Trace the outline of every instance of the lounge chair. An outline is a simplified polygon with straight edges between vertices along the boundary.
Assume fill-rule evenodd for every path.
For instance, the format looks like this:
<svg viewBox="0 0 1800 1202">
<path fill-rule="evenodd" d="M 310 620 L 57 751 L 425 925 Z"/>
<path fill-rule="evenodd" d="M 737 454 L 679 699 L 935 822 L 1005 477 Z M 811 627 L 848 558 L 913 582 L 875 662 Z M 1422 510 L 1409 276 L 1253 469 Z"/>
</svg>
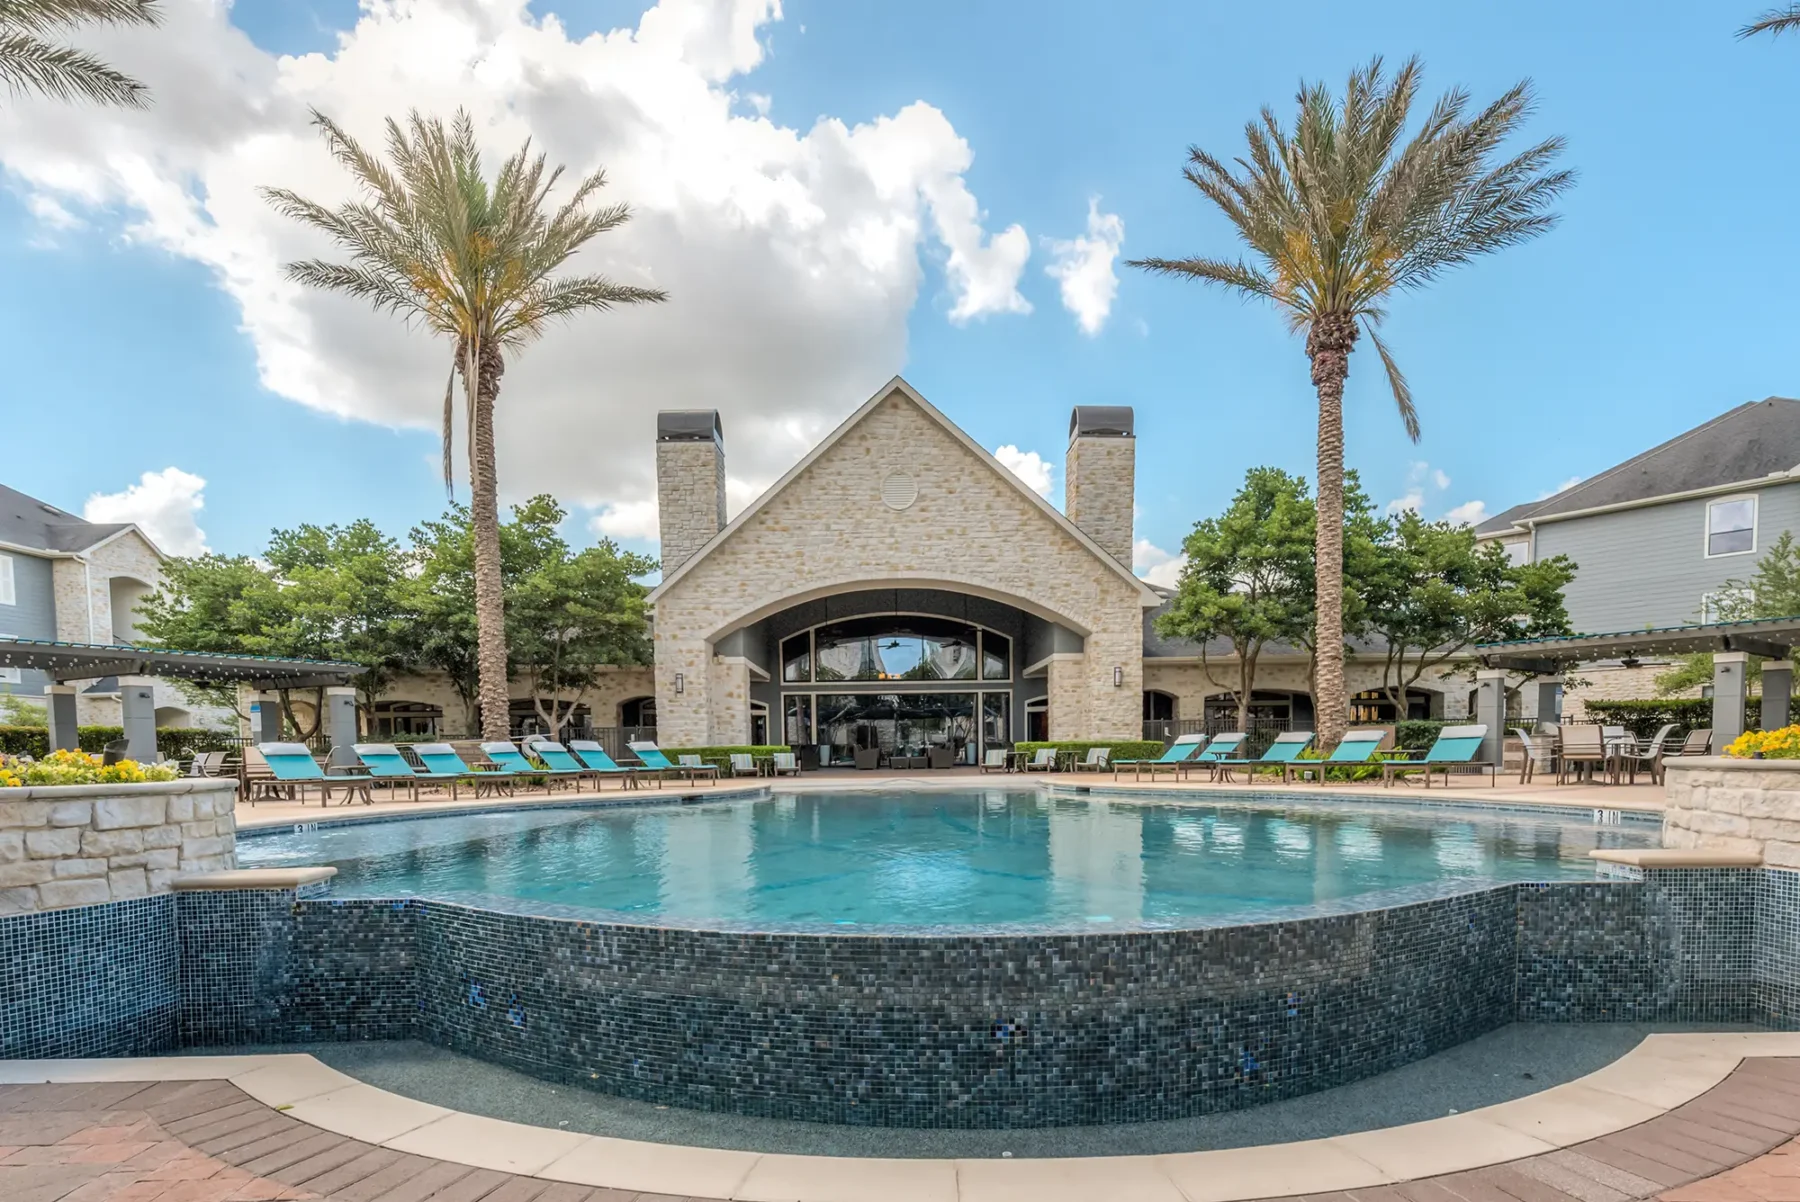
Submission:
<svg viewBox="0 0 1800 1202">
<path fill-rule="evenodd" d="M 584 780 L 592 782 L 596 791 L 600 790 L 602 777 L 612 774 L 589 766 L 559 743 L 547 740 L 537 740 L 530 746 L 530 752 L 544 763 L 552 772 L 573 774 L 578 785 Z"/>
<path fill-rule="evenodd" d="M 636 787 L 641 779 L 641 773 L 634 767 L 620 766 L 613 760 L 600 743 L 592 740 L 571 740 L 568 746 L 571 753 L 582 765 L 599 777 L 616 776 L 622 780 L 622 787 Z"/>
<path fill-rule="evenodd" d="M 1178 777 L 1184 778 L 1188 772 L 1204 770 L 1211 773 L 1213 764 L 1220 760 L 1234 757 L 1245 741 L 1247 736 L 1242 732 L 1233 732 L 1216 733 L 1202 750 L 1177 763 L 1176 770 Z"/>
<path fill-rule="evenodd" d="M 761 774 L 751 753 L 729 753 L 730 772 L 733 777 L 744 776 L 757 776 Z M 692 757 L 696 764 L 688 764 L 689 757 L 683 755 L 681 762 L 683 767 L 692 767 L 698 764 L 699 756 Z"/>
<path fill-rule="evenodd" d="M 1167 768 L 1172 771 L 1178 770 L 1180 764 L 1204 746 L 1206 742 L 1206 735 L 1197 733 L 1179 735 L 1166 749 L 1159 758 L 1147 760 L 1112 760 L 1111 764 L 1116 780 L 1120 771 L 1128 767 L 1134 771 L 1134 779 L 1141 779 L 1141 773 L 1146 769 L 1150 770 L 1153 776 L 1158 769 Z"/>
<path fill-rule="evenodd" d="M 1287 766 L 1299 756 L 1312 742 L 1314 734 L 1309 732 L 1285 732 L 1278 735 L 1261 756 L 1254 759 L 1223 757 L 1210 761 L 1214 780 L 1230 783 L 1234 769 L 1243 769 L 1247 779 L 1252 779 L 1260 768 L 1269 767 L 1282 774 L 1283 781 L 1287 779 Z"/>
<path fill-rule="evenodd" d="M 1479 752 L 1487 733 L 1484 723 L 1443 727 L 1434 743 L 1421 760 L 1398 761 L 1390 760 L 1383 763 L 1383 784 L 1391 787 L 1396 778 L 1406 774 L 1419 773 L 1427 786 L 1434 772 L 1444 772 L 1447 786 L 1449 772 L 1460 770 L 1481 770 L 1489 766 L 1472 758 Z M 1490 786 L 1497 784 L 1497 772 L 1490 772 Z"/>
<path fill-rule="evenodd" d="M 663 751 L 652 741 L 628 742 L 628 747 L 644 765 L 647 770 L 679 776 L 685 776 L 691 781 L 696 781 L 703 774 L 716 781 L 720 775 L 718 765 L 701 763 L 691 764 L 679 764 L 671 762 Z"/>
<path fill-rule="evenodd" d="M 1007 768 L 1007 757 L 1009 753 L 1004 748 L 994 748 L 987 750 L 980 765 L 980 769 L 984 774 L 992 772 L 1005 772 Z"/>
<path fill-rule="evenodd" d="M 427 771 L 440 777 L 455 777 L 450 786 L 452 798 L 456 799 L 460 784 L 473 784 L 476 797 L 511 794 L 515 774 L 498 769 L 480 770 L 467 764 L 449 743 L 424 743 L 413 745 L 413 751 Z"/>
<path fill-rule="evenodd" d="M 1323 759 L 1303 761 L 1297 759 L 1284 767 L 1284 783 L 1291 782 L 1302 772 L 1316 771 L 1318 781 L 1323 787 L 1327 776 L 1326 767 L 1363 766 L 1371 764 L 1388 733 L 1382 729 L 1351 729 L 1346 732 L 1336 748 Z"/>
<path fill-rule="evenodd" d="M 801 769 L 795 754 L 791 751 L 774 753 L 772 759 L 772 772 L 774 776 L 789 775 L 800 776 Z"/>
<path fill-rule="evenodd" d="M 1075 771 L 1080 772 L 1084 771 L 1103 772 L 1110 768 L 1111 747 L 1096 747 L 1089 749 L 1085 757 L 1073 765 Z"/>
<path fill-rule="evenodd" d="M 419 800 L 421 786 L 432 785 L 443 787 L 454 796 L 455 785 L 463 779 L 463 772 L 440 773 L 428 770 L 422 773 L 414 768 L 395 744 L 354 744 L 352 748 L 358 760 L 367 772 L 367 778 L 371 784 L 385 784 L 391 789 L 406 788 L 414 801 Z"/>
<path fill-rule="evenodd" d="M 252 800 L 258 786 L 279 796 L 285 794 L 304 804 L 304 790 L 310 787 L 318 790 L 322 807 L 329 804 L 332 791 L 339 788 L 344 789 L 346 805 L 354 796 L 360 796 L 366 805 L 372 803 L 367 780 L 359 777 L 328 775 L 315 759 L 306 745 L 295 743 L 263 743 L 256 748 L 270 775 L 266 778 L 250 780 Z"/>
<path fill-rule="evenodd" d="M 1040 771 L 1055 772 L 1057 764 L 1057 751 L 1053 748 L 1039 748 L 1031 760 L 1024 765 L 1025 772 Z"/>
<path fill-rule="evenodd" d="M 508 741 L 485 742 L 480 745 L 482 752 L 502 770 L 509 772 L 516 780 L 535 779 L 545 780 L 547 788 L 554 787 L 556 782 L 578 783 L 584 771 L 559 771 L 534 765 L 519 748 Z"/>
</svg>

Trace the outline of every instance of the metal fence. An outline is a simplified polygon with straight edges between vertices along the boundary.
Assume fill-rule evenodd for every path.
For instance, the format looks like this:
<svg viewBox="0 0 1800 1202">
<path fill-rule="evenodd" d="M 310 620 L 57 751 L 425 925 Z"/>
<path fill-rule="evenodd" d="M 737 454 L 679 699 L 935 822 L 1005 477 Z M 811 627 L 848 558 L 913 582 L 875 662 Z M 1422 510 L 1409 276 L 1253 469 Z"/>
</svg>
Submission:
<svg viewBox="0 0 1800 1202">
<path fill-rule="evenodd" d="M 1236 713 L 1216 713 L 1201 719 L 1150 720 L 1143 723 L 1143 738 L 1168 744 L 1181 735 L 1204 734 L 1210 738 L 1222 733 L 1239 729 Z M 1291 717 L 1252 716 L 1246 729 L 1245 756 L 1260 755 L 1279 735 L 1292 729 Z"/>
</svg>

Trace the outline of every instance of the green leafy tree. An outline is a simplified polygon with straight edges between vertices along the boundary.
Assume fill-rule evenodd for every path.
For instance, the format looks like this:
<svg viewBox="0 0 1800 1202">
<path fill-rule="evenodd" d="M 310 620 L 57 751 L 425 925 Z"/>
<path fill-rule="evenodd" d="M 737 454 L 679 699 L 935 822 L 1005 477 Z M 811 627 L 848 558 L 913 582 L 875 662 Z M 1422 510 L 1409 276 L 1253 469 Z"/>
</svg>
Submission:
<svg viewBox="0 0 1800 1202">
<path fill-rule="evenodd" d="M 73 29 L 96 25 L 156 25 L 162 18 L 158 0 L 0 0 L 0 83 L 15 94 L 33 92 L 64 101 L 84 100 L 133 108 L 146 106 L 149 91 L 146 86 L 81 49 L 52 40 Z"/>
<path fill-rule="evenodd" d="M 1532 105 L 1530 86 L 1522 82 L 1476 113 L 1460 88 L 1441 97 L 1408 138 L 1406 132 L 1421 73 L 1415 58 L 1387 77 L 1379 58 L 1351 75 L 1341 100 L 1322 84 L 1301 86 L 1294 125 L 1284 129 L 1271 108 L 1246 127 L 1247 153 L 1232 165 L 1194 146 L 1184 175 L 1229 221 L 1253 258 L 1137 259 L 1135 267 L 1212 284 L 1275 304 L 1304 339 L 1317 399 L 1317 647 L 1333 647 L 1344 635 L 1344 475 L 1343 392 L 1351 353 L 1361 333 L 1367 333 L 1382 362 L 1405 429 L 1416 441 L 1418 422 L 1409 387 L 1376 329 L 1397 294 L 1424 287 L 1450 269 L 1545 232 L 1557 220 L 1548 207 L 1574 176 L 1549 167 L 1564 147 L 1561 138 L 1548 139 L 1503 160 L 1499 148 L 1522 125 Z M 1321 746 L 1334 746 L 1346 726 L 1348 711 L 1342 655 L 1324 654 L 1318 663 L 1316 690 Z"/>
<path fill-rule="evenodd" d="M 1400 714 L 1405 715 L 1407 691 L 1425 675 L 1449 663 L 1476 643 L 1571 634 L 1562 591 L 1573 578 L 1576 566 L 1566 555 L 1515 566 L 1499 543 L 1477 543 L 1472 526 L 1444 521 L 1431 522 L 1410 511 L 1399 514 L 1376 547 L 1375 570 L 1367 581 L 1366 629 L 1386 644 L 1382 686 Z"/>
<path fill-rule="evenodd" d="M 1231 690 L 1237 701 L 1239 729 L 1246 729 L 1257 661 L 1270 642 L 1300 643 L 1312 621 L 1313 510 L 1303 479 L 1271 467 L 1252 468 L 1224 515 L 1199 521 L 1182 545 L 1187 558 L 1175 595 L 1167 611 L 1156 620 L 1162 634 L 1189 639 L 1201 647 L 1202 664 L 1211 680 L 1205 647 L 1217 638 L 1229 642 L 1237 657 L 1237 680 Z"/>
<path fill-rule="evenodd" d="M 347 264 L 315 259 L 288 264 L 288 279 L 366 301 L 378 310 L 404 315 L 450 341 L 453 355 L 442 425 L 445 482 L 451 479 L 455 379 L 461 376 L 468 435 L 478 678 L 484 736 L 501 740 L 507 735 L 508 691 L 505 603 L 495 452 L 495 409 L 507 352 L 515 352 L 545 333 L 552 321 L 588 311 L 667 299 L 662 291 L 625 285 L 598 274 L 557 276 L 558 269 L 590 240 L 625 223 L 631 214 L 624 204 L 590 209 L 587 204 L 606 183 L 600 170 L 580 180 L 564 202 L 552 209 L 548 200 L 563 172 L 525 146 L 504 161 L 491 181 L 484 173 L 471 117 L 459 110 L 450 127 L 414 111 L 405 126 L 388 121 L 385 163 L 320 112 L 312 116 L 334 158 L 352 175 L 364 197 L 332 209 L 280 188 L 263 193 L 279 211 L 326 234 L 350 257 Z"/>
<path fill-rule="evenodd" d="M 1729 579 L 1714 594 L 1711 615 L 1701 615 L 1702 619 L 1723 622 L 1800 616 L 1800 549 L 1791 533 L 1784 530 L 1759 560 L 1750 580 Z M 1708 652 L 1682 656 L 1673 668 L 1655 677 L 1656 692 L 1662 696 L 1678 694 L 1713 682 L 1713 657 Z M 1754 683 L 1760 681 L 1761 659 L 1752 658 L 1748 679 Z"/>
</svg>

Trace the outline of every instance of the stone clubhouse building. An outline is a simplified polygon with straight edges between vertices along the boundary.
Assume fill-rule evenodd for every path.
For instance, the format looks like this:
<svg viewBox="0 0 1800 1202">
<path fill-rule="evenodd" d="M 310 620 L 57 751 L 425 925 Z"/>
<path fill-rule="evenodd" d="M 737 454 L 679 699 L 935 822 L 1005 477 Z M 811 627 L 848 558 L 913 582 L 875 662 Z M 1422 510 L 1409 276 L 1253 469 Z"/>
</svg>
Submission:
<svg viewBox="0 0 1800 1202">
<path fill-rule="evenodd" d="M 726 521 L 724 433 L 716 410 L 660 413 L 656 445 L 663 579 L 649 595 L 654 617 L 654 725 L 664 746 L 786 743 L 832 762 L 853 762 L 858 750 L 972 763 L 987 749 L 1023 740 L 1135 739 L 1172 730 L 1235 725 L 1237 667 L 1229 646 L 1202 647 L 1156 635 L 1151 624 L 1169 596 L 1132 574 L 1136 431 L 1129 407 L 1078 407 L 1073 411 L 1065 470 L 1066 513 L 1030 489 L 902 379 L 895 378 L 861 406 L 774 485 L 733 519 Z M 1430 676 L 1408 695 L 1405 714 L 1382 695 L 1380 655 L 1350 657 L 1353 720 L 1368 723 L 1466 714 L 1470 687 L 1466 670 Z M 1258 667 L 1251 718 L 1266 727 L 1306 729 L 1313 723 L 1305 653 L 1295 648 L 1269 648 Z"/>
</svg>

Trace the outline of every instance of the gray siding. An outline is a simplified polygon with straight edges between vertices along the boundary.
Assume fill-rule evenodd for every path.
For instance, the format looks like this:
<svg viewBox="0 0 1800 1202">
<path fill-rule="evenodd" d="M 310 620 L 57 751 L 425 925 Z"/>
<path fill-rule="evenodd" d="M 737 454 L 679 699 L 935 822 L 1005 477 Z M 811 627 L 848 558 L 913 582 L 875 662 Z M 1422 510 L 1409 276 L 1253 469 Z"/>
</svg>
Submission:
<svg viewBox="0 0 1800 1202">
<path fill-rule="evenodd" d="M 1783 484 L 1758 490 L 1758 516 L 1754 552 L 1713 558 L 1705 557 L 1706 505 L 1717 498 L 1699 498 L 1540 525 L 1536 532 L 1536 559 L 1566 554 L 1578 564 L 1577 575 L 1565 593 L 1572 627 L 1580 633 L 1607 633 L 1699 622 L 1703 596 L 1720 588 L 1728 579 L 1749 580 L 1760 557 L 1782 532 L 1800 528 L 1800 485 Z"/>
<path fill-rule="evenodd" d="M 23 638 L 56 639 L 56 623 L 51 559 L 9 552 L 13 561 L 15 605 L 0 604 L 0 634 Z M 24 695 L 41 695 L 48 679 L 40 672 L 28 670 L 22 673 L 21 683 L 11 688 L 13 692 Z"/>
</svg>

